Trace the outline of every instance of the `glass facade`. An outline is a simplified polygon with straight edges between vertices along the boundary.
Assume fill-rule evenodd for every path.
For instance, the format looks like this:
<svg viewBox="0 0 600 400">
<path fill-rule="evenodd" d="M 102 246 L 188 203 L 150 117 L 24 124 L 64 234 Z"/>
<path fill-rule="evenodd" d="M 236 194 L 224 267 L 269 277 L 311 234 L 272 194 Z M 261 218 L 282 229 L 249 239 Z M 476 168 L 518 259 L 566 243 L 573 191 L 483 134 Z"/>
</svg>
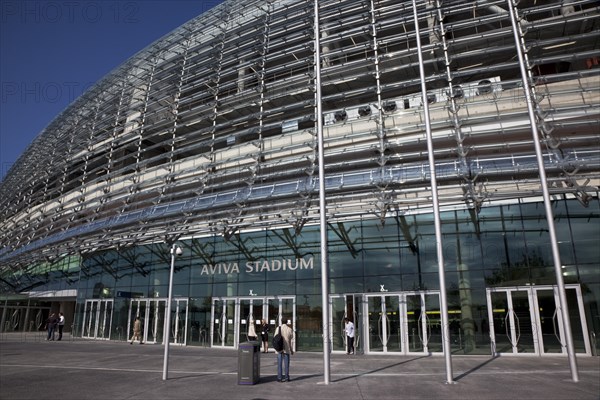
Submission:
<svg viewBox="0 0 600 400">
<path fill-rule="evenodd" d="M 483 354 L 512 351 L 515 339 L 510 337 L 510 309 L 514 311 L 513 331 L 518 340 L 517 353 L 561 353 L 560 339 L 555 335 L 558 326 L 556 321 L 555 275 L 542 202 L 530 202 L 484 207 L 476 219 L 468 209 L 442 213 L 443 243 L 452 354 Z M 316 351 L 322 348 L 321 329 L 322 317 L 319 231 L 317 226 L 307 226 L 299 233 L 287 229 L 251 232 L 230 237 L 216 236 L 179 240 L 184 253 L 176 259 L 173 283 L 176 341 L 190 345 L 234 347 L 245 340 L 247 324 L 268 315 L 274 325 L 280 318 L 295 318 L 297 350 Z M 386 220 L 364 219 L 328 225 L 332 327 L 350 313 L 359 322 L 357 329 L 364 339 L 356 344 L 362 352 L 429 353 L 441 352 L 439 289 L 432 216 L 427 214 L 389 216 Z M 151 244 L 129 248 L 100 252 L 75 260 L 71 257 L 39 269 L 29 277 L 38 281 L 37 291 L 71 288 L 77 292 L 74 328 L 76 335 L 96 339 L 126 340 L 131 333 L 132 316 L 141 314 L 148 325 L 145 340 L 159 344 L 162 340 L 170 264 L 170 248 L 164 244 Z M 576 347 L 578 353 L 593 354 L 593 333 L 599 331 L 600 269 L 600 203 L 597 197 L 585 208 L 575 199 L 554 200 L 553 206 L 564 264 L 562 272 L 565 281 Z M 23 330 L 19 323 L 38 324 L 34 313 L 51 308 L 32 302 L 27 309 L 20 301 L 6 300 L 3 309 L 4 330 Z M 537 323 L 544 335 L 538 340 L 532 328 Z M 333 348 L 340 350 L 340 337 L 332 337 Z M 382 313 L 388 316 L 384 327 L 380 320 Z M 72 281 L 56 277 L 68 275 L 71 270 Z M 346 298 L 352 303 L 348 310 L 344 308 Z M 252 318 L 247 317 L 251 304 Z"/>
<path fill-rule="evenodd" d="M 252 324 L 264 319 L 271 327 L 288 318 L 297 333 L 296 349 L 315 352 L 323 348 L 320 211 L 326 212 L 330 328 L 333 351 L 345 351 L 341 320 L 346 316 L 356 321 L 356 350 L 363 353 L 434 354 L 441 352 L 443 303 L 447 300 L 452 351 L 457 354 L 563 354 L 565 338 L 550 236 L 543 196 L 549 191 L 565 289 L 578 354 L 596 354 L 595 334 L 599 331 L 600 151 L 599 10 L 596 0 L 560 1 L 417 0 L 415 5 L 407 1 L 319 0 L 318 25 L 312 1 L 227 0 L 135 54 L 82 95 L 42 131 L 0 184 L 0 276 L 2 332 L 28 332 L 39 327 L 37 315 L 63 309 L 74 335 L 97 340 L 127 340 L 136 316 L 143 320 L 143 341 L 161 344 L 167 335 L 180 344 L 235 348 L 250 335 Z M 172 314 L 166 319 L 172 244 L 184 250 L 175 261 Z M 442 237 L 436 237 L 432 192 L 435 171 Z M 440 287 L 437 245 L 441 240 L 446 292 Z"/>
</svg>

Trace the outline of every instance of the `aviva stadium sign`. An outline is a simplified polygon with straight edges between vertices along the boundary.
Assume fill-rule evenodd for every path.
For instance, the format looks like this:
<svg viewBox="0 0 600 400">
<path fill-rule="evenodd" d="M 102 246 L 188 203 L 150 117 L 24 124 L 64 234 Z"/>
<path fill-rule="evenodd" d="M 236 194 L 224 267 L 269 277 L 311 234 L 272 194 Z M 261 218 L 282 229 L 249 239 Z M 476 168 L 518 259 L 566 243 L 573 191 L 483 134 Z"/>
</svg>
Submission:
<svg viewBox="0 0 600 400">
<path fill-rule="evenodd" d="M 242 270 L 247 273 L 273 272 L 274 273 L 284 271 L 292 271 L 310 269 L 314 269 L 314 257 L 308 258 L 293 258 L 271 259 L 255 261 L 247 261 L 245 264 L 241 264 Z M 203 264 L 200 275 L 240 274 L 240 264 L 236 262 L 230 263 Z"/>
</svg>

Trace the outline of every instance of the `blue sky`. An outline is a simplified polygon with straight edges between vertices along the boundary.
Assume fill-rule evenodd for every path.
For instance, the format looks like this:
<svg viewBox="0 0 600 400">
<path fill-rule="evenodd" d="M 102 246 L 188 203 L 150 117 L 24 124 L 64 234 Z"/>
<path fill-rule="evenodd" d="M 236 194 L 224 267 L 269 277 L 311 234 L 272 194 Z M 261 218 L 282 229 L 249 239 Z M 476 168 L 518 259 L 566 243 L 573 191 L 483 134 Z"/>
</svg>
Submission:
<svg viewBox="0 0 600 400">
<path fill-rule="evenodd" d="M 0 178 L 4 178 L 10 167 L 44 127 L 48 125 L 62 110 L 94 83 L 137 52 L 182 24 L 218 4 L 221 0 L 99 0 L 95 1 L 59 0 L 0 0 Z"/>
</svg>

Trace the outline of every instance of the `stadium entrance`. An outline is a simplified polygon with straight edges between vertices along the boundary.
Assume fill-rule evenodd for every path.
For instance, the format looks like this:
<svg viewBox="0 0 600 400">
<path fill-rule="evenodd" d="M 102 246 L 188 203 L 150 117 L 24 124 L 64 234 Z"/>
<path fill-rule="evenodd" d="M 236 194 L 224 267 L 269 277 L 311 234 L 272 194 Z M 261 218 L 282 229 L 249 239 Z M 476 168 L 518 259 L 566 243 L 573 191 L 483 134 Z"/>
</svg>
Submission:
<svg viewBox="0 0 600 400">
<path fill-rule="evenodd" d="M 499 355 L 516 354 L 533 354 L 538 355 L 561 354 L 566 355 L 566 347 L 557 286 L 548 285 L 523 286 L 488 288 L 486 292 L 490 325 L 490 337 L 494 354 Z M 590 340 L 584 332 L 588 332 L 580 284 L 565 285 L 574 344 L 576 353 L 591 355 Z"/>
<path fill-rule="evenodd" d="M 365 345 L 365 353 L 399 353 L 406 354 L 415 353 L 424 354 L 442 353 L 442 346 L 440 316 L 440 305 L 439 292 L 411 292 L 371 294 L 365 295 L 365 308 L 367 312 L 366 329 L 368 336 Z"/>
<path fill-rule="evenodd" d="M 165 317 L 167 306 L 167 298 L 137 298 L 131 300 L 129 309 L 126 340 L 130 339 L 136 317 L 140 318 L 142 322 L 142 340 L 146 343 L 157 343 L 164 344 L 164 333 Z M 171 326 L 170 343 L 175 344 L 183 345 L 187 344 L 188 308 L 188 298 L 174 298 L 171 309 Z"/>
<path fill-rule="evenodd" d="M 216 297 L 212 298 L 211 317 L 211 329 L 210 334 L 212 347 L 237 348 L 239 344 L 249 340 L 249 334 L 250 324 L 253 324 L 257 339 L 260 340 L 261 320 L 266 320 L 269 325 L 269 338 L 272 338 L 276 328 L 283 318 L 292 318 L 294 332 L 296 329 L 296 296 L 280 296 L 260 297 L 252 296 L 246 297 Z"/>
<path fill-rule="evenodd" d="M 374 294 L 343 294 L 330 296 L 330 313 L 332 320 L 332 345 L 334 352 L 346 352 L 346 340 L 344 318 L 348 317 L 355 325 L 355 347 L 359 352 L 370 353 L 424 354 L 442 353 L 439 292 L 431 291 L 423 292 L 410 292 L 392 293 L 386 292 Z"/>
<path fill-rule="evenodd" d="M 114 299 L 92 299 L 90 300 L 86 300 L 84 310 L 82 332 L 82 337 L 90 339 L 105 340 L 109 340 L 110 338 L 112 320 Z"/>
</svg>

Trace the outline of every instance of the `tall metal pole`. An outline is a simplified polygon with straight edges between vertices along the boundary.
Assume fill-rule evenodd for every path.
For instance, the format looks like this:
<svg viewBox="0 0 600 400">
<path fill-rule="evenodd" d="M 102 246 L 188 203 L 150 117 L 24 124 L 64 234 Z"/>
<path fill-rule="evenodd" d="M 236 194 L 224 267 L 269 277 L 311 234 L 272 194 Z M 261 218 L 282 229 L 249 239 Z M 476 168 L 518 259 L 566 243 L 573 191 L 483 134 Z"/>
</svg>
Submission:
<svg viewBox="0 0 600 400">
<path fill-rule="evenodd" d="M 434 221 L 439 276 L 440 296 L 443 351 L 444 352 L 446 367 L 446 379 L 447 383 L 454 383 L 453 378 L 451 356 L 446 289 L 444 265 L 441 228 L 436 176 L 435 169 L 435 162 L 430 120 L 429 110 L 427 98 L 427 92 L 420 37 L 420 33 L 417 10 L 416 0 L 413 0 L 413 9 L 419 66 L 422 100 L 425 117 L 425 122 L 431 185 L 433 205 Z"/>
<path fill-rule="evenodd" d="M 327 223 L 326 218 L 325 176 L 324 167 L 324 153 L 323 122 L 321 98 L 321 66 L 320 33 L 318 0 L 314 0 L 314 25 L 315 47 L 314 65 L 315 71 L 315 94 L 318 146 L 319 196 L 320 218 L 320 234 L 321 244 L 320 248 L 321 258 L 321 281 L 322 303 L 323 350 L 324 381 L 325 385 L 330 383 L 330 349 L 329 326 L 329 304 L 328 267 Z"/>
<path fill-rule="evenodd" d="M 162 379 L 167 381 L 168 377 L 168 363 L 169 351 L 170 337 L 171 315 L 171 308 L 173 285 L 174 268 L 176 253 L 181 251 L 179 247 L 175 244 L 173 244 L 170 252 L 171 254 L 171 260 L 169 280 L 169 285 L 167 305 L 167 311 L 166 320 L 164 328 L 164 337 L 165 343 L 163 365 L 163 375 Z"/>
<path fill-rule="evenodd" d="M 567 352 L 572 378 L 574 382 L 579 382 L 579 377 L 572 334 L 572 330 L 568 310 L 565 287 L 562 272 L 562 265 L 559 252 L 550 197 L 540 141 L 533 104 L 525 61 L 522 49 L 522 38 L 518 28 L 513 1 L 507 0 L 509 11 L 519 64 L 524 92 L 526 100 L 532 134 L 536 155 L 545 209 L 546 217 L 548 225 L 555 272 L 559 295 L 560 310 L 563 322 Z"/>
</svg>

